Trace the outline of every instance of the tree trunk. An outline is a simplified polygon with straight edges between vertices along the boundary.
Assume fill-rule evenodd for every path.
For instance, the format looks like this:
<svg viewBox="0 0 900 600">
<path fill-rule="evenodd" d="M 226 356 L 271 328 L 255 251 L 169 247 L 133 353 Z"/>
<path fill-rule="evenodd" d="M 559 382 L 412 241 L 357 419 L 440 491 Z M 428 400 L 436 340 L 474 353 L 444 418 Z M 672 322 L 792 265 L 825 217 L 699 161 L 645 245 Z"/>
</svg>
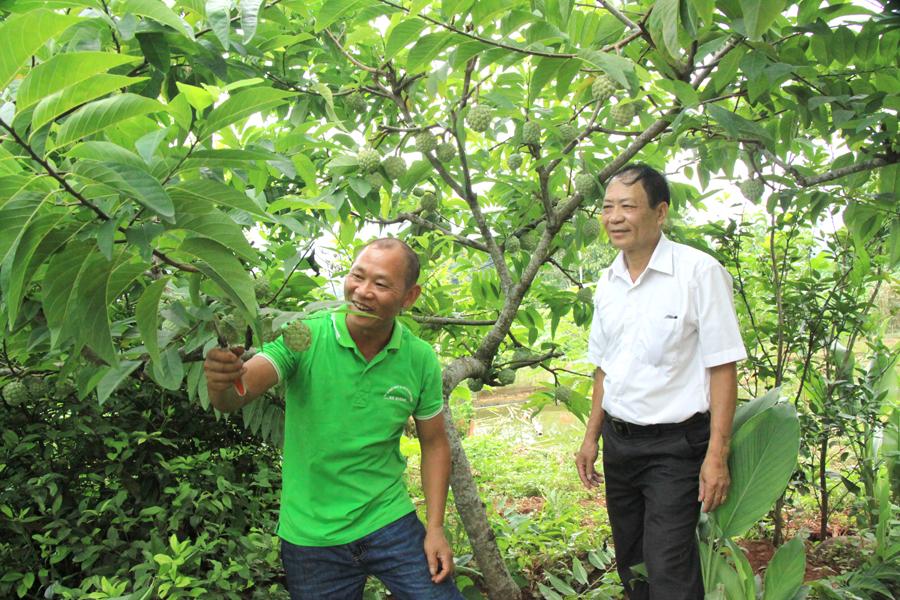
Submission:
<svg viewBox="0 0 900 600">
<path fill-rule="evenodd" d="M 823 434 L 819 451 L 820 456 L 819 473 L 819 483 L 821 495 L 821 508 L 819 537 L 820 541 L 825 540 L 828 535 L 829 505 L 829 492 L 827 488 L 827 470 L 826 466 L 828 442 L 828 438 L 827 434 Z"/>
<path fill-rule="evenodd" d="M 784 503 L 784 493 L 778 499 L 773 510 L 774 523 L 773 544 L 775 547 L 779 547 L 784 541 L 783 527 L 784 523 L 782 514 Z"/>
</svg>

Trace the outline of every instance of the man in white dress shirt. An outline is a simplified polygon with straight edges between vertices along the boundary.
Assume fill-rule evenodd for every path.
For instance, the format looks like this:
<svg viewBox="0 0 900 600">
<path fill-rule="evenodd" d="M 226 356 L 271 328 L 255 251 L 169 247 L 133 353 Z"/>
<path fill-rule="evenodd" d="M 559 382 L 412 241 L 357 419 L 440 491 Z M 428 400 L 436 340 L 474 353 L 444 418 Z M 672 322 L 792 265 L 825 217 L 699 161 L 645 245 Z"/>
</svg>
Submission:
<svg viewBox="0 0 900 600">
<path fill-rule="evenodd" d="M 594 467 L 598 454 L 598 438 L 603 437 L 603 463 L 607 508 L 612 528 L 618 570 L 630 600 L 702 600 L 704 593 L 695 531 L 701 509 L 711 511 L 725 501 L 730 482 L 727 463 L 737 391 L 736 362 L 746 357 L 734 309 L 731 276 L 714 258 L 691 247 L 669 241 L 660 231 L 668 213 L 669 191 L 665 176 L 644 164 L 626 166 L 610 179 L 603 204 L 602 217 L 610 242 L 621 251 L 597 283 L 588 351 L 589 360 L 595 365 L 591 415 L 575 462 L 582 482 L 590 489 L 602 481 Z M 631 567 L 645 563 L 649 582 L 635 580 Z"/>
</svg>

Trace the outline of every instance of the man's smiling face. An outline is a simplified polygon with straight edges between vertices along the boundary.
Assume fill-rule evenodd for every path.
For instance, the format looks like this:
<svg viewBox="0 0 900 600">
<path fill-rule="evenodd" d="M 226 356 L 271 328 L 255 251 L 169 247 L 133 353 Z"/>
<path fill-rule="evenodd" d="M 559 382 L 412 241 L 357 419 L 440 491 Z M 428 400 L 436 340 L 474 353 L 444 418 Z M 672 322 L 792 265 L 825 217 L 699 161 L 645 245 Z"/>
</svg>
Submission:
<svg viewBox="0 0 900 600">
<path fill-rule="evenodd" d="M 420 289 L 418 285 L 406 286 L 407 259 L 400 247 L 375 247 L 371 246 L 366 248 L 357 256 L 344 282 L 344 297 L 351 305 L 351 310 L 365 313 L 365 315 L 348 314 L 346 320 L 348 326 L 351 330 L 362 331 L 382 328 L 391 323 L 402 310 L 411 306 L 419 295 Z"/>
<path fill-rule="evenodd" d="M 602 220 L 612 245 L 627 253 L 652 251 L 659 239 L 661 227 L 667 217 L 668 207 L 667 202 L 661 202 L 654 208 L 650 207 L 646 191 L 640 181 L 630 185 L 615 177 L 608 185 L 602 209 Z"/>
</svg>

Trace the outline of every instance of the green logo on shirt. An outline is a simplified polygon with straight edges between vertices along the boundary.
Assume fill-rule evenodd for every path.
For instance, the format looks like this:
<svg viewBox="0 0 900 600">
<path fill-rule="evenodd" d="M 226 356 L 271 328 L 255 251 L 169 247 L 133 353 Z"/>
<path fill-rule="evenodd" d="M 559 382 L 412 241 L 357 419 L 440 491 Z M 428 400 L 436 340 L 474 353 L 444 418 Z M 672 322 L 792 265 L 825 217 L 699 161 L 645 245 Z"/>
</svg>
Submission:
<svg viewBox="0 0 900 600">
<path fill-rule="evenodd" d="M 412 392 L 404 386 L 400 385 L 394 385 L 385 393 L 384 397 L 386 400 L 390 400 L 402 402 L 406 402 L 412 404 L 414 400 Z"/>
</svg>

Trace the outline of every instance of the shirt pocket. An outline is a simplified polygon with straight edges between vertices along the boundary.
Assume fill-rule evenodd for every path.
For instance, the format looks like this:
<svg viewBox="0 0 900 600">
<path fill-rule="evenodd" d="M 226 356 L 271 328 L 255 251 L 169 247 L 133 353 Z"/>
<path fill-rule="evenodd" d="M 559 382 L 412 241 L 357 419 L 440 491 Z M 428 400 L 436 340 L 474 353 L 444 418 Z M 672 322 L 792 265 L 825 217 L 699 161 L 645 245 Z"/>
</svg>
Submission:
<svg viewBox="0 0 900 600">
<path fill-rule="evenodd" d="M 685 318 L 680 314 L 673 312 L 666 312 L 653 315 L 644 322 L 643 345 L 646 362 L 652 365 L 670 365 L 674 363 L 679 352 L 685 326 Z"/>
</svg>

